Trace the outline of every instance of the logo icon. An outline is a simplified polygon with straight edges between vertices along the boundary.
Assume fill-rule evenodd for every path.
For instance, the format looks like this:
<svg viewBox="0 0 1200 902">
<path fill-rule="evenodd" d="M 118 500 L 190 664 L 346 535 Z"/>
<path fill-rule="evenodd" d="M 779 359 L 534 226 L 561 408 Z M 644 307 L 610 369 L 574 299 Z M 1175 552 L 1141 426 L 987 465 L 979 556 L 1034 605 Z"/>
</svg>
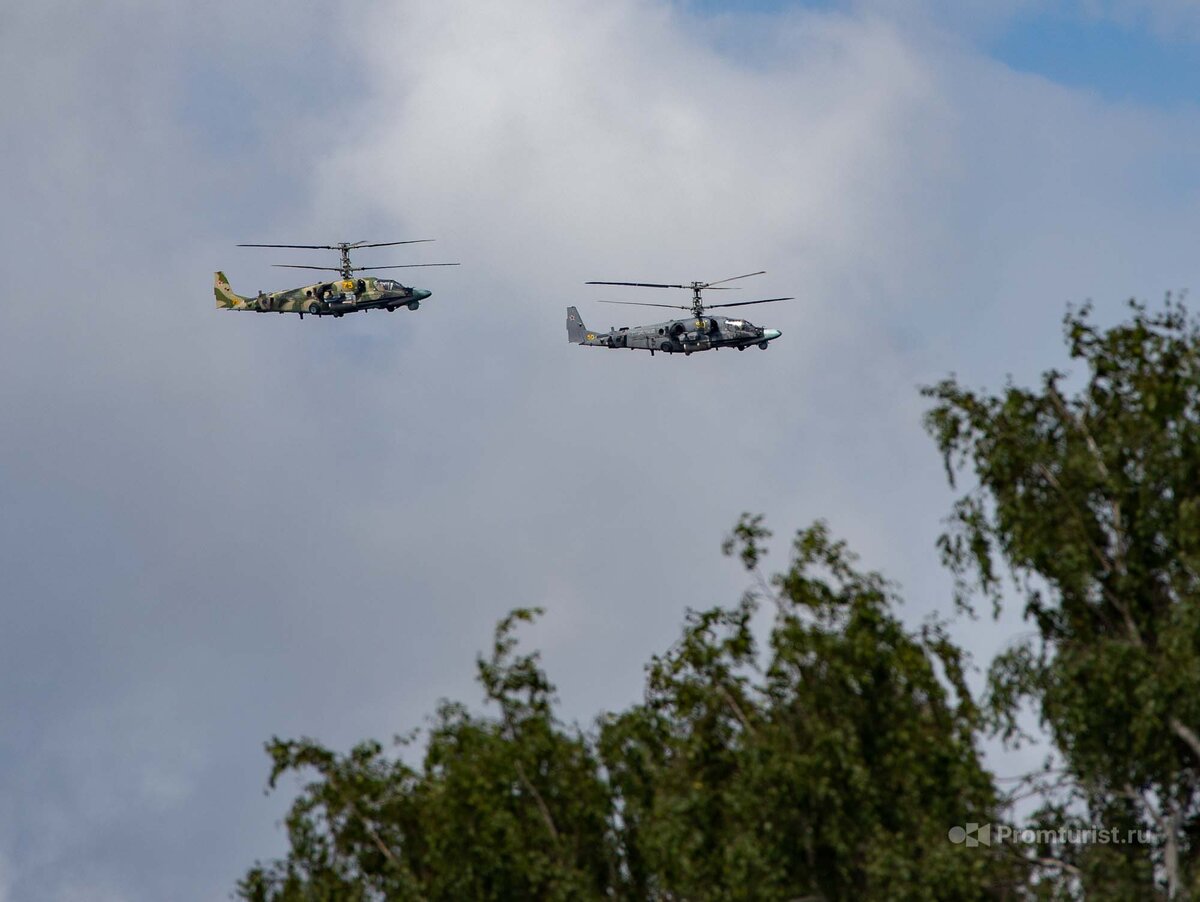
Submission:
<svg viewBox="0 0 1200 902">
<path fill-rule="evenodd" d="M 968 847 L 990 846 L 992 840 L 990 823 L 981 825 L 974 822 L 968 822 L 965 827 L 955 826 L 948 831 L 948 837 L 953 844 L 964 844 Z"/>
</svg>

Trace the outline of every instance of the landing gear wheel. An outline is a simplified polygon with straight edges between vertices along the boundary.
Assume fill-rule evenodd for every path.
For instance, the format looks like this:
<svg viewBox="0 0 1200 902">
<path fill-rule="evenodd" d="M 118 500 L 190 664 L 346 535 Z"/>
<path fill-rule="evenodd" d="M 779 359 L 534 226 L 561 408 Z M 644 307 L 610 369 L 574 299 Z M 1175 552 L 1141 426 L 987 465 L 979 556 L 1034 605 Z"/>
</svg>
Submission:
<svg viewBox="0 0 1200 902">
<path fill-rule="evenodd" d="M 395 312 L 396 308 L 396 305 L 392 304 L 390 304 L 386 306 L 386 310 L 389 312 Z"/>
<path fill-rule="evenodd" d="M 768 342 L 766 340 L 758 342 L 758 348 L 765 350 L 768 348 Z"/>
<path fill-rule="evenodd" d="M 320 315 L 320 305 L 315 301 L 308 303 L 307 312 L 311 315 Z"/>
<path fill-rule="evenodd" d="M 420 307 L 419 301 L 414 300 L 407 303 L 407 308 L 412 311 L 416 310 Z"/>
<path fill-rule="evenodd" d="M 744 351 L 746 348 L 746 346 L 742 345 L 743 346 L 739 346 L 738 349 L 740 351 Z"/>
<path fill-rule="evenodd" d="M 660 350 L 670 353 L 672 349 L 671 343 L 663 341 L 660 345 Z"/>
</svg>

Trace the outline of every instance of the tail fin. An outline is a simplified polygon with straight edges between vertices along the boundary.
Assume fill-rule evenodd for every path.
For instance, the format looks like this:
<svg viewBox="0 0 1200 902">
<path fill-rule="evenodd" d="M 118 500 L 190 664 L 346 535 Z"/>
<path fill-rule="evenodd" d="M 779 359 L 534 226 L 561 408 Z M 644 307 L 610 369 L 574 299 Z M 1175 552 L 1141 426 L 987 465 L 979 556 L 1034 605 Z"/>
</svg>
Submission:
<svg viewBox="0 0 1200 902">
<path fill-rule="evenodd" d="M 587 331 L 582 321 L 579 313 L 576 307 L 572 306 L 567 308 L 567 331 L 569 343 L 584 343 L 587 339 Z"/>
<path fill-rule="evenodd" d="M 214 275 L 214 291 L 217 308 L 244 308 L 249 300 L 233 292 L 227 278 L 223 272 L 218 271 Z"/>
</svg>

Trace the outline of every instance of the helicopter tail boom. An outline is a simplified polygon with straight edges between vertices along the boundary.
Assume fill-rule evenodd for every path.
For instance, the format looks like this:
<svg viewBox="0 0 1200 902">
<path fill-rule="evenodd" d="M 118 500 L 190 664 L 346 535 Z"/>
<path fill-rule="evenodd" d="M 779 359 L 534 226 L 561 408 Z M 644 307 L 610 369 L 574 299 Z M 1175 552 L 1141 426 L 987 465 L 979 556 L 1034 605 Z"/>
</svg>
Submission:
<svg viewBox="0 0 1200 902">
<path fill-rule="evenodd" d="M 217 309 L 245 308 L 249 299 L 234 293 L 227 278 L 223 272 L 217 271 L 214 275 L 214 291 Z"/>
</svg>

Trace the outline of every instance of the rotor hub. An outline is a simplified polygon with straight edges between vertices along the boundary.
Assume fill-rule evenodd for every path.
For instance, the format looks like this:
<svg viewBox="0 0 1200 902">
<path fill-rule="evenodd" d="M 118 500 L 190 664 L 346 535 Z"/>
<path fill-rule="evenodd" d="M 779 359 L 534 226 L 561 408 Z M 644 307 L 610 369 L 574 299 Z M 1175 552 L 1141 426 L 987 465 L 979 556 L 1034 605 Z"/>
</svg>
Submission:
<svg viewBox="0 0 1200 902">
<path fill-rule="evenodd" d="M 341 273 L 343 280 L 348 280 L 352 279 L 354 270 L 350 261 L 349 252 L 351 245 L 345 243 L 341 243 L 337 246 L 341 255 Z"/>
</svg>

